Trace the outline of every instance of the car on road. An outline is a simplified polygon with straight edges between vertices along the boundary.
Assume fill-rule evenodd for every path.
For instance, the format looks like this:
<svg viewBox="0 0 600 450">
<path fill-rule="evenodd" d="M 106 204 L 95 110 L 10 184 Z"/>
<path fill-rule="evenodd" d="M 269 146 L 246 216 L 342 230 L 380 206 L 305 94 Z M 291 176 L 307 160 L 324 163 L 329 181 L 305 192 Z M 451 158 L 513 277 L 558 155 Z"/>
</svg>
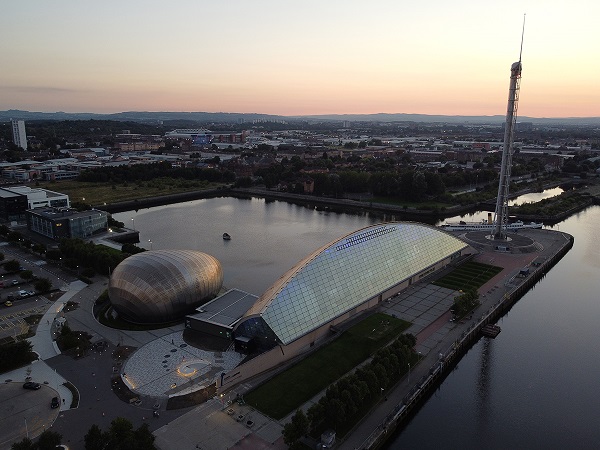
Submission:
<svg viewBox="0 0 600 450">
<path fill-rule="evenodd" d="M 23 388 L 26 389 L 35 390 L 39 390 L 41 387 L 42 386 L 38 383 L 30 381 L 23 383 Z"/>
<path fill-rule="evenodd" d="M 16 280 L 12 280 L 11 283 L 13 285 L 17 285 L 18 283 L 18 281 Z"/>
<path fill-rule="evenodd" d="M 27 291 L 23 290 L 19 290 L 18 293 L 19 296 L 21 297 L 25 297 L 29 296 L 29 293 Z"/>
<path fill-rule="evenodd" d="M 52 398 L 51 403 L 51 408 L 54 409 L 59 407 L 60 403 L 59 398 L 55 396 L 55 397 Z"/>
<path fill-rule="evenodd" d="M 4 302 L 4 305 L 8 307 L 12 306 L 14 304 L 10 301 L 8 300 Z"/>
</svg>

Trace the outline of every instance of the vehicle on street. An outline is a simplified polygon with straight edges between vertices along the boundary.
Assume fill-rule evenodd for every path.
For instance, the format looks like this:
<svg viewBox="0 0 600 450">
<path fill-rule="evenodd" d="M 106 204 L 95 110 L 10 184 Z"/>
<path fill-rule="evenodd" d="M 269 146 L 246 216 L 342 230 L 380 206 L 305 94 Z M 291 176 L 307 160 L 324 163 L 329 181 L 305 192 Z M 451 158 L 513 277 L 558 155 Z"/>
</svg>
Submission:
<svg viewBox="0 0 600 450">
<path fill-rule="evenodd" d="M 19 289 L 18 294 L 20 297 L 25 297 L 29 295 L 30 294 L 26 291 L 24 290 L 20 290 Z"/>
<path fill-rule="evenodd" d="M 12 306 L 14 304 L 9 300 L 8 300 L 4 302 L 4 305 L 8 307 Z"/>
<path fill-rule="evenodd" d="M 55 397 L 52 398 L 51 403 L 51 408 L 54 409 L 59 407 L 60 403 L 59 398 L 55 396 Z"/>
<path fill-rule="evenodd" d="M 11 283 L 13 285 L 17 285 L 18 283 L 18 281 L 16 280 L 12 280 Z"/>
<path fill-rule="evenodd" d="M 30 381 L 23 383 L 23 388 L 26 389 L 35 390 L 39 390 L 41 387 L 42 386 L 38 383 Z"/>
</svg>

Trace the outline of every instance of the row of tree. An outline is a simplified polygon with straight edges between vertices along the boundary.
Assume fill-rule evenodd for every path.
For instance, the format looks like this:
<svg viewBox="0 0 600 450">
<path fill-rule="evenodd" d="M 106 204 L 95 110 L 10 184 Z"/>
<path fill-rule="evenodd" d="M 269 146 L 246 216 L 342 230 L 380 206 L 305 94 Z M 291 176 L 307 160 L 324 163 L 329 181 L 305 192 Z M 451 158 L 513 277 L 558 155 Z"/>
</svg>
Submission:
<svg viewBox="0 0 600 450">
<path fill-rule="evenodd" d="M 209 168 L 189 167 L 183 168 L 177 167 L 173 167 L 171 163 L 163 161 L 150 164 L 145 164 L 126 166 L 113 166 L 103 167 L 91 170 L 82 171 L 78 177 L 78 181 L 87 182 L 108 182 L 119 183 L 128 182 L 132 183 L 152 180 L 165 177 L 177 179 L 194 180 L 203 180 L 211 182 L 231 182 L 235 181 L 235 175 L 233 172 L 225 171 Z"/>
<path fill-rule="evenodd" d="M 127 419 L 118 417 L 112 421 L 108 430 L 103 432 L 95 423 L 84 436 L 85 450 L 156 450 L 154 443 L 155 438 L 150 431 L 148 424 L 144 423 L 139 428 L 134 429 L 132 423 Z M 12 444 L 11 450 L 56 450 L 57 446 L 61 443 L 62 434 L 47 430 L 41 434 L 36 442 L 28 438 Z"/>
<path fill-rule="evenodd" d="M 89 268 L 93 268 L 96 272 L 107 274 L 115 268 L 125 258 L 130 255 L 119 251 L 106 246 L 100 245 L 96 245 L 92 242 L 87 242 L 81 239 L 62 239 L 58 250 L 47 251 L 47 258 L 57 261 L 62 259 L 67 266 L 74 269 L 78 266 Z"/>
<path fill-rule="evenodd" d="M 415 337 L 410 334 L 403 334 L 391 344 L 377 351 L 370 362 L 357 370 L 353 373 L 342 378 L 328 388 L 325 395 L 316 403 L 309 408 L 306 415 L 302 410 L 296 411 L 291 422 L 285 425 L 283 433 L 285 443 L 292 448 L 299 448 L 298 442 L 306 433 L 319 434 L 323 431 L 330 428 L 339 430 L 358 420 L 369 406 L 383 395 L 384 391 L 397 382 L 407 369 L 414 358 Z"/>
</svg>

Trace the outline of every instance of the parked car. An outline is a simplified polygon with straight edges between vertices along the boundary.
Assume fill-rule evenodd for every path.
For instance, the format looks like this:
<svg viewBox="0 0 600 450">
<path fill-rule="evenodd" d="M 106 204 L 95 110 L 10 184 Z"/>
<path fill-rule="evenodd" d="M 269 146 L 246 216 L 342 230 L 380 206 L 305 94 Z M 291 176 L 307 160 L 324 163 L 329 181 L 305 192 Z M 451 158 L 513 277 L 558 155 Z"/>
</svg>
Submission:
<svg viewBox="0 0 600 450">
<path fill-rule="evenodd" d="M 41 387 L 42 386 L 38 383 L 29 381 L 23 384 L 23 388 L 33 390 L 39 390 Z"/>
<path fill-rule="evenodd" d="M 4 305 L 8 307 L 12 306 L 14 304 L 9 300 L 8 300 L 4 302 Z"/>
<path fill-rule="evenodd" d="M 16 280 L 12 280 L 11 283 L 13 285 L 17 285 L 18 283 L 18 281 Z"/>
<path fill-rule="evenodd" d="M 51 403 L 51 408 L 54 409 L 59 407 L 60 403 L 59 398 L 55 396 L 55 397 L 52 398 Z"/>
<path fill-rule="evenodd" d="M 20 290 L 19 289 L 18 294 L 20 297 L 25 297 L 29 295 L 30 294 L 26 291 L 24 290 Z"/>
</svg>

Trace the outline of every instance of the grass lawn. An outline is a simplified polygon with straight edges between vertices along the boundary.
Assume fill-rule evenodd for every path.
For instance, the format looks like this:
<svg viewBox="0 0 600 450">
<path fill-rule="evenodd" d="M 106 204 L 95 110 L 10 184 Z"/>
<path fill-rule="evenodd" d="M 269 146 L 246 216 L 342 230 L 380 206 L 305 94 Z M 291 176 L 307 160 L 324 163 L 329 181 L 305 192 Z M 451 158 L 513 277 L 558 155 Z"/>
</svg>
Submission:
<svg viewBox="0 0 600 450">
<path fill-rule="evenodd" d="M 69 195 L 71 202 L 80 202 L 96 206 L 106 204 L 137 199 L 146 198 L 185 192 L 212 189 L 223 185 L 204 181 L 163 178 L 158 178 L 148 181 L 132 183 L 92 182 L 80 182 L 73 180 L 67 180 L 55 182 L 40 182 L 39 187 Z"/>
<path fill-rule="evenodd" d="M 477 289 L 503 270 L 501 267 L 470 261 L 457 268 L 448 274 L 434 282 L 433 284 L 455 290 L 460 290 Z"/>
<path fill-rule="evenodd" d="M 311 354 L 295 365 L 281 373 L 243 397 L 247 403 L 271 417 L 281 419 L 304 403 L 368 358 L 372 353 L 389 342 L 410 326 L 408 322 L 379 313 L 376 313 L 352 327 L 331 343 Z"/>
</svg>

